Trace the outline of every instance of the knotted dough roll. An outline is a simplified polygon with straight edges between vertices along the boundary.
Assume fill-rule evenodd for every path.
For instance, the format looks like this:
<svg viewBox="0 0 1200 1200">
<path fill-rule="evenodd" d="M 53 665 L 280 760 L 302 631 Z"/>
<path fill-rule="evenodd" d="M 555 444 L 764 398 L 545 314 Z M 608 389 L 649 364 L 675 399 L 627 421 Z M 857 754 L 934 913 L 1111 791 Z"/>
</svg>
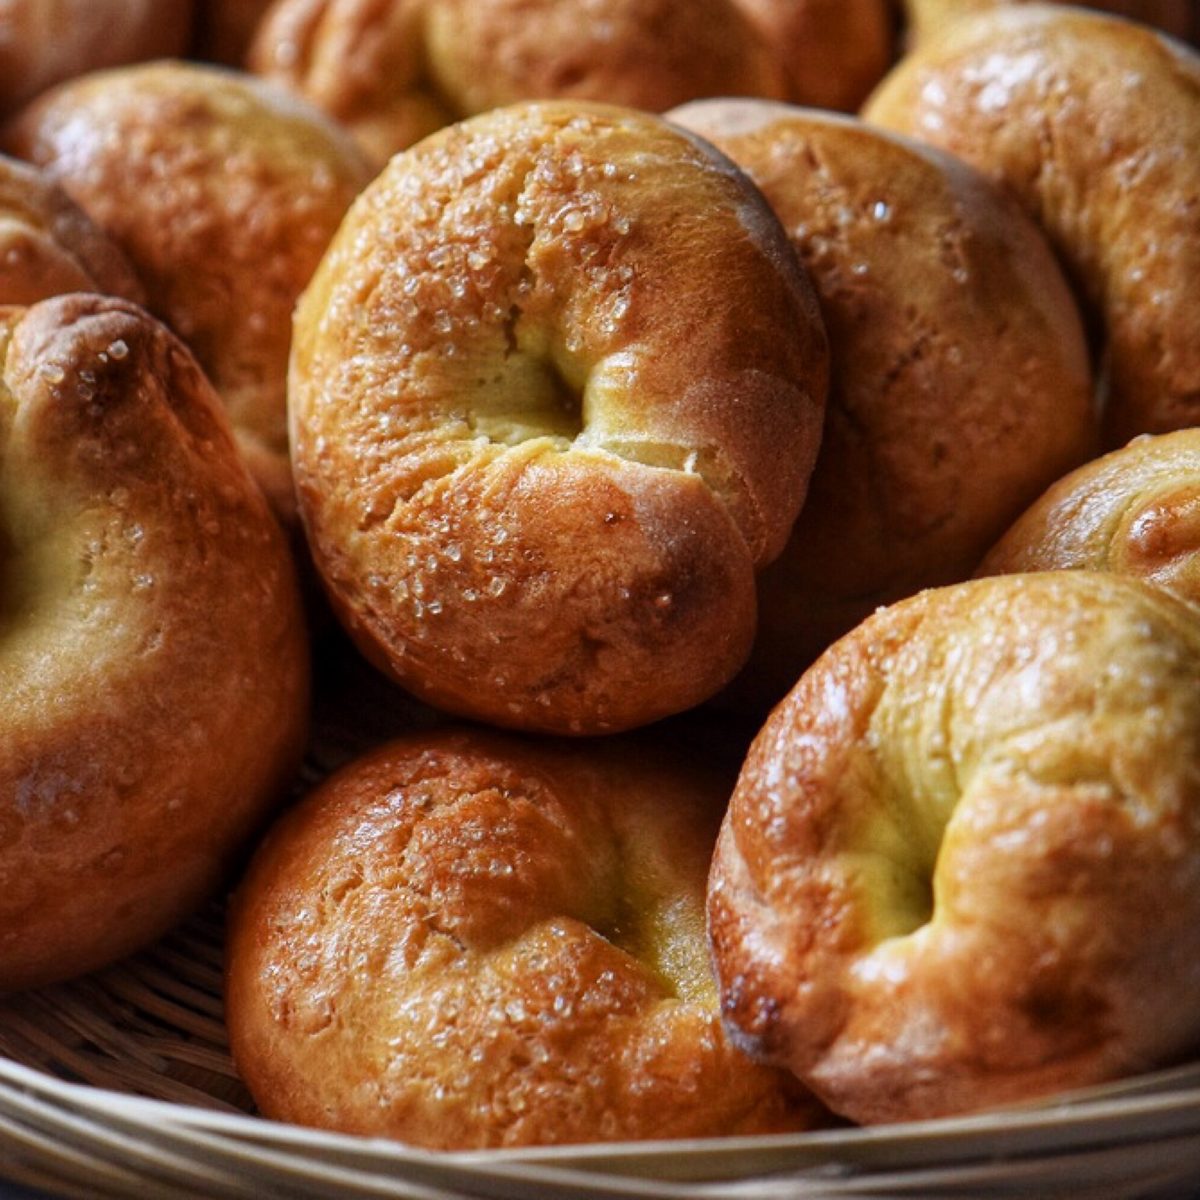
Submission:
<svg viewBox="0 0 1200 1200">
<path fill-rule="evenodd" d="M 538 744 L 478 731 L 442 731 L 393 742 L 343 769 L 286 816 L 268 836 L 236 898 L 230 927 L 226 1007 L 234 1059 L 263 1113 L 273 1118 L 445 1148 L 741 1134 L 808 1128 L 822 1120 L 820 1108 L 787 1076 L 748 1061 L 723 1037 L 704 931 L 704 878 L 726 793 L 721 777 L 684 768 L 659 746 Z"/>
<path fill-rule="evenodd" d="M 298 308 L 288 395 L 298 499 L 315 560 L 336 608 L 363 651 L 402 684 L 436 707 L 502 725 L 558 733 L 600 733 L 643 724 L 698 703 L 727 682 L 748 654 L 755 623 L 754 571 L 780 552 L 804 495 L 816 450 L 827 379 L 827 348 L 816 302 L 779 225 L 751 183 L 707 145 L 645 113 L 562 102 L 516 106 L 452 127 L 396 158 L 353 207 Z"/>
<path fill-rule="evenodd" d="M 146 945 L 214 893 L 288 781 L 299 757 L 307 722 L 308 653 L 294 569 L 280 531 L 238 457 L 218 401 L 189 352 L 159 324 L 127 301 L 72 294 L 23 309 L 0 309 L 0 484 L 4 633 L 0 648 L 0 692 L 5 698 L 0 758 L 0 990 L 40 985 L 91 970 Z"/>
<path fill-rule="evenodd" d="M 250 62 L 255 71 L 300 93 L 345 124 L 378 164 L 433 131 L 457 120 L 523 100 L 563 98 L 600 101 L 658 112 L 699 96 L 730 94 L 785 96 L 785 71 L 777 50 L 762 39 L 736 0 L 280 0 L 268 14 L 251 49 Z"/>
<path fill-rule="evenodd" d="M 1200 775 L 1200 616 L 1192 606 L 1141 582 L 1097 573 L 1070 571 L 986 579 L 922 594 L 873 616 L 820 658 L 771 717 L 750 751 L 721 832 L 710 882 L 709 918 L 724 1013 L 738 1042 L 791 1070 L 836 1112 L 865 1123 L 935 1117 L 1009 1103 L 1142 1071 L 1196 1049 L 1200 1038 Z"/>
<path fill-rule="evenodd" d="M 352 199 L 369 179 L 367 167 L 347 136 L 316 110 L 281 91 L 242 74 L 198 64 L 160 63 L 94 74 L 54 89 L 25 110 L 6 134 L 9 149 L 42 167 L 124 251 L 145 284 L 148 307 L 188 343 L 223 399 L 247 461 L 278 514 L 288 521 L 294 514 L 286 431 L 285 393 L 292 310 Z"/>
<path fill-rule="evenodd" d="M 823 441 L 808 498 L 782 555 L 759 576 L 759 630 L 753 655 L 730 697 L 764 711 L 779 700 L 820 652 L 877 608 L 927 587 L 967 579 L 1001 531 L 1048 485 L 1088 456 L 1098 436 L 1084 333 L 1077 306 L 1043 236 L 1017 205 L 969 167 L 932 148 L 872 128 L 858 121 L 756 100 L 698 101 L 666 115 L 711 140 L 747 171 L 778 215 L 817 290 L 831 343 L 831 386 Z"/>
<path fill-rule="evenodd" d="M 1023 4 L 953 23 L 944 34 L 907 57 L 884 81 L 863 111 L 869 121 L 923 138 L 968 161 L 1011 189 L 1045 230 L 1087 302 L 1106 343 L 1111 393 L 1106 420 L 1110 445 L 1142 432 L 1163 432 L 1200 423 L 1200 225 L 1195 216 L 1200 191 L 1200 57 L 1148 28 L 1082 9 Z"/>
</svg>

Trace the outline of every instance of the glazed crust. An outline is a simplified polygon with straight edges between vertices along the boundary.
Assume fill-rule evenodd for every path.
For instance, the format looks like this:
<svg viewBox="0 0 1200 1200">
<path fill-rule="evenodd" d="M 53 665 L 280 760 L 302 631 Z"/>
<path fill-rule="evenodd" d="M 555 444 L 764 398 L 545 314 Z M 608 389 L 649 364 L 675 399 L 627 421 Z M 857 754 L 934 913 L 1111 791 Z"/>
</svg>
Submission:
<svg viewBox="0 0 1200 1200">
<path fill-rule="evenodd" d="M 368 180 L 367 168 L 349 139 L 313 108 L 246 76 L 195 64 L 163 63 L 96 74 L 55 89 L 24 112 L 7 133 L 12 151 L 42 166 L 128 255 L 146 286 L 148 306 L 186 340 L 221 395 L 253 472 L 282 517 L 294 509 L 287 457 L 285 393 L 292 310 L 351 200 Z"/>
<path fill-rule="evenodd" d="M 163 57 L 181 55 L 187 47 L 192 14 L 192 0 L 5 0 L 0 28 L 0 114 L 6 114 L 56 84 L 94 70 Z"/>
<path fill-rule="evenodd" d="M 249 57 L 254 70 L 301 93 L 347 125 L 378 164 L 444 124 L 522 100 L 561 98 L 603 101 L 657 112 L 701 95 L 744 94 L 784 96 L 783 66 L 733 0 L 466 0 L 280 0 L 265 20 Z"/>
<path fill-rule="evenodd" d="M 1196 604 L 1200 599 L 1200 429 L 1137 439 L 1127 446 L 1077 470 L 1050 488 L 1012 527 L 986 557 L 978 572 L 983 575 L 1066 569 L 1100 570 L 1142 578 Z"/>
<path fill-rule="evenodd" d="M 867 120 L 924 138 L 967 160 L 1011 188 L 1045 229 L 1103 329 L 1112 379 L 1107 421 L 1109 445 L 1143 432 L 1163 432 L 1200 423 L 1200 227 L 1195 214 L 1200 190 L 1200 59 L 1177 43 L 1129 22 L 1080 10 L 1032 5 L 1000 10 L 953 24 L 945 34 L 906 58 L 884 82 L 864 110 Z"/>
<path fill-rule="evenodd" d="M 992 578 L 922 594 L 870 618 L 820 659 L 773 715 L 751 749 L 720 836 L 708 894 L 710 927 L 725 1014 L 738 1039 L 794 1072 L 837 1112 L 864 1123 L 942 1116 L 1018 1101 L 1147 1069 L 1194 1048 L 1200 1033 L 1194 997 L 1200 978 L 1200 688 L 1200 628 L 1194 608 L 1138 581 L 1082 571 Z"/>
<path fill-rule="evenodd" d="M 534 744 L 483 732 L 444 731 L 394 742 L 346 768 L 286 816 L 268 836 L 235 900 L 230 927 L 226 1007 L 234 1059 L 264 1115 L 442 1149 L 765 1132 L 812 1127 L 818 1108 L 786 1075 L 757 1066 L 732 1049 L 722 1034 L 704 933 L 704 877 L 726 792 L 721 777 L 688 771 L 649 747 Z"/>
<path fill-rule="evenodd" d="M 450 128 L 396 159 L 352 209 L 298 309 L 289 394 L 298 496 L 313 552 L 337 609 L 366 654 L 436 707 L 505 725 L 567 734 L 629 728 L 696 704 L 727 681 L 748 652 L 754 625 L 754 571 L 780 551 L 799 507 L 815 455 L 826 384 L 826 343 L 816 304 L 778 224 L 745 178 L 707 146 L 650 116 L 601 106 L 552 103 L 517 106 Z"/>
<path fill-rule="evenodd" d="M 736 0 L 755 25 L 767 45 L 773 48 L 784 64 L 786 79 L 786 99 L 796 104 L 845 111 L 855 111 L 891 65 L 893 50 L 892 16 L 888 0 Z M 765 92 L 734 92 L 726 88 L 720 95 L 770 95 Z"/>
<path fill-rule="evenodd" d="M 858 122 L 755 100 L 700 101 L 666 115 L 714 142 L 748 173 L 777 213 L 817 290 L 831 343 L 831 389 L 822 446 L 807 500 L 783 554 L 759 576 L 759 630 L 754 653 L 733 694 L 761 710 L 780 699 L 819 653 L 877 608 L 929 586 L 966 579 L 1003 528 L 1049 484 L 1086 458 L 1097 438 L 1086 343 L 1077 307 L 1042 235 L 1016 204 L 975 172 L 949 156 Z"/>
<path fill-rule="evenodd" d="M 16 160 L 0 157 L 0 305 L 29 305 L 52 296 L 73 292 L 94 292 L 144 303 L 143 290 L 122 252 L 62 191 L 39 171 Z"/>
<path fill-rule="evenodd" d="M 216 398 L 192 357 L 164 328 L 130 303 L 75 294 L 4 313 L 0 426 L 5 634 L 0 661 L 0 692 L 5 698 L 4 736 L 0 744 L 0 989 L 16 989 L 80 974 L 145 945 L 211 895 L 288 780 L 300 753 L 307 715 L 307 648 L 293 568 L 279 530 L 238 458 Z"/>
</svg>

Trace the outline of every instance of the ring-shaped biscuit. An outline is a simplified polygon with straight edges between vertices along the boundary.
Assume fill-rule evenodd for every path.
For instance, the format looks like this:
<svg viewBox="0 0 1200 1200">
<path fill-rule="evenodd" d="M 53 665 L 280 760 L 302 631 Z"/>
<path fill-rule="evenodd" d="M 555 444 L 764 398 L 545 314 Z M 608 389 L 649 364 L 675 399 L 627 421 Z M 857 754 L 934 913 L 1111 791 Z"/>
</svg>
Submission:
<svg viewBox="0 0 1200 1200">
<path fill-rule="evenodd" d="M 601 733 L 644 723 L 700 702 L 727 681 L 748 652 L 755 621 L 754 570 L 779 553 L 800 505 L 816 451 L 827 377 L 825 336 L 811 291 L 775 218 L 751 184 L 711 147 L 651 116 L 608 107 L 552 103 L 516 106 L 449 128 L 396 158 L 353 207 L 298 308 L 288 400 L 298 498 L 316 563 L 348 628 L 371 659 L 434 706 L 507 726 L 565 733 Z"/>
</svg>

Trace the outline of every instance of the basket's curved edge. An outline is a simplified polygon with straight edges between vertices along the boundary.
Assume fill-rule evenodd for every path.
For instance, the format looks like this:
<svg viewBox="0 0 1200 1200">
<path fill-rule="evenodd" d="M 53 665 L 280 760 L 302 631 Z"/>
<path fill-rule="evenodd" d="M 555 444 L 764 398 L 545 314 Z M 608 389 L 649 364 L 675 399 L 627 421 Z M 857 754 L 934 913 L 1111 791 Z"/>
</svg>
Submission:
<svg viewBox="0 0 1200 1200">
<path fill-rule="evenodd" d="M 60 1104 L 74 1113 L 177 1141 L 204 1137 L 211 1155 L 225 1146 L 230 1155 L 271 1155 L 297 1162 L 318 1162 L 332 1168 L 461 1187 L 474 1184 L 485 1189 L 505 1178 L 528 1180 L 532 1170 L 569 1188 L 576 1179 L 596 1188 L 601 1177 L 618 1176 L 700 1183 L 804 1173 L 824 1180 L 883 1172 L 1127 1146 L 1159 1140 L 1200 1138 L 1200 1084 L 1138 1094 L 1079 1099 L 1043 1107 L 882 1127 L 759 1137 L 460 1152 L 430 1151 L 379 1138 L 363 1138 L 296 1127 L 260 1118 L 210 1111 L 65 1081 L 8 1060 L 0 1060 L 0 1084 Z M 1174 1079 L 1192 1079 L 1190 1074 L 1174 1073 Z"/>
</svg>

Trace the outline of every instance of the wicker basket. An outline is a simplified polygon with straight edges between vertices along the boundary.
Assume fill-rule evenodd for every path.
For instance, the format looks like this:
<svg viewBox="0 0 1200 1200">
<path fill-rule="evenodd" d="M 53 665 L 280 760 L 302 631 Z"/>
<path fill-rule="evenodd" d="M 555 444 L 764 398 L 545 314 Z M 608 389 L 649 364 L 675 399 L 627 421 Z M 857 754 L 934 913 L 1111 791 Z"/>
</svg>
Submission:
<svg viewBox="0 0 1200 1200">
<path fill-rule="evenodd" d="M 1004 1113 L 883 1128 L 773 1137 L 448 1154 L 415 1150 L 398 1143 L 320 1133 L 259 1119 L 230 1062 L 221 1013 L 222 910 L 215 905 L 142 955 L 86 979 L 13 998 L 0 1009 L 0 1177 L 66 1197 L 203 1198 L 328 1197 L 495 1198 L 714 1197 L 1020 1197 L 1200 1197 L 1200 1063 Z M 349 656 L 338 653 L 323 665 L 316 737 L 301 783 L 305 788 L 341 762 L 395 732 L 436 719 L 400 697 Z"/>
</svg>

